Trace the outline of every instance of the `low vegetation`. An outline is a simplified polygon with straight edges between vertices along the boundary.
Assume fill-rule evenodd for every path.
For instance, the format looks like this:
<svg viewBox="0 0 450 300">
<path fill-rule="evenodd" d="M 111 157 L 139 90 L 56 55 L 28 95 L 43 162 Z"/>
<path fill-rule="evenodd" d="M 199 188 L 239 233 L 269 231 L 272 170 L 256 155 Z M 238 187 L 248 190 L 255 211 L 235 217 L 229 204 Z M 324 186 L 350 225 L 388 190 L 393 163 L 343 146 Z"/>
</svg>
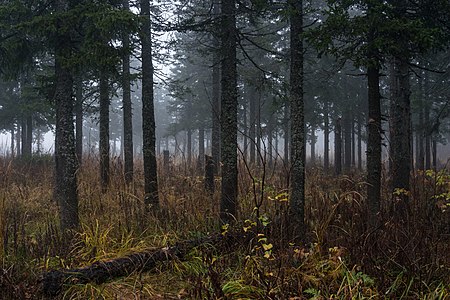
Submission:
<svg viewBox="0 0 450 300">
<path fill-rule="evenodd" d="M 239 171 L 239 219 L 234 226 L 221 226 L 219 220 L 219 193 L 212 195 L 204 191 L 203 177 L 181 164 L 172 167 L 169 174 L 160 173 L 160 188 L 161 210 L 156 214 L 145 213 L 143 202 L 143 170 L 137 169 L 133 186 L 125 187 L 120 164 L 114 164 L 110 189 L 102 195 L 96 158 L 84 162 L 79 174 L 79 191 L 81 227 L 76 234 L 71 249 L 66 249 L 60 240 L 57 205 L 52 199 L 53 165 L 51 157 L 26 161 L 0 160 L 0 251 L 1 255 L 0 284 L 3 299 L 42 299 L 42 275 L 49 270 L 85 266 L 97 261 L 121 257 L 127 254 L 159 248 L 181 241 L 218 232 L 225 234 L 238 230 L 255 232 L 255 238 L 231 251 L 224 251 L 215 245 L 204 245 L 194 248 L 184 259 L 160 263 L 155 270 L 135 274 L 100 285 L 92 283 L 66 286 L 60 297 L 64 299 L 419 299 L 448 299 L 450 295 L 450 196 L 450 176 L 446 171 L 417 173 L 414 177 L 414 189 L 410 192 L 411 206 L 410 219 L 407 224 L 399 223 L 390 212 L 390 195 L 384 190 L 383 207 L 378 228 L 368 230 L 363 175 L 357 172 L 339 177 L 326 175 L 322 169 L 311 166 L 307 170 L 306 202 L 306 217 L 310 233 L 305 244 L 292 243 L 288 236 L 286 214 L 288 210 L 285 174 L 280 166 L 264 174 L 264 168 L 248 171 L 242 164 Z"/>
</svg>

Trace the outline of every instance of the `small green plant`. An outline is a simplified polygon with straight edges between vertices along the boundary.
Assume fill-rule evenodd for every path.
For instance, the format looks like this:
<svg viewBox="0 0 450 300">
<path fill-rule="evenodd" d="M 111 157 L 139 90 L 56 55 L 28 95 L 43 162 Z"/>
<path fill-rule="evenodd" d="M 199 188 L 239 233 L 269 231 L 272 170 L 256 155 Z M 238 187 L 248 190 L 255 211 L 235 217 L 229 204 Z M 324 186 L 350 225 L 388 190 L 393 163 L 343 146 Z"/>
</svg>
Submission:
<svg viewBox="0 0 450 300">
<path fill-rule="evenodd" d="M 450 209 L 450 175 L 446 169 L 439 170 L 441 171 L 427 170 L 425 171 L 426 176 L 434 181 L 435 188 L 434 193 L 435 194 L 431 197 L 436 201 L 436 205 L 443 213 Z"/>
</svg>

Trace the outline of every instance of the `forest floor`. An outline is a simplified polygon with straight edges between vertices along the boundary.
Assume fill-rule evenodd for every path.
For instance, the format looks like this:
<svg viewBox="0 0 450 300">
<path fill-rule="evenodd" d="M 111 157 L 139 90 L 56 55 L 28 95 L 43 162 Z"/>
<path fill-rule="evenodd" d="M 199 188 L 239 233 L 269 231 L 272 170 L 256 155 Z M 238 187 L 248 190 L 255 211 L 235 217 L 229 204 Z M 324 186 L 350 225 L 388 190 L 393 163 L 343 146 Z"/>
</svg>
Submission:
<svg viewBox="0 0 450 300">
<path fill-rule="evenodd" d="M 389 211 L 392 196 L 384 189 L 380 226 L 373 230 L 368 230 L 364 175 L 356 171 L 337 177 L 325 174 L 321 168 L 309 167 L 307 173 L 306 202 L 306 217 L 309 233 L 304 244 L 293 243 L 288 239 L 287 224 L 288 201 L 286 173 L 281 166 L 269 169 L 255 168 L 249 171 L 241 164 L 239 175 L 239 218 L 233 228 L 257 233 L 255 238 L 231 251 L 224 252 L 214 245 L 196 247 L 182 260 L 177 259 L 159 264 L 151 272 L 141 272 L 103 284 L 77 284 L 66 286 L 58 298 L 65 299 L 450 299 L 450 176 L 448 172 L 420 172 L 412 177 L 414 190 L 408 192 L 411 206 L 410 218 L 407 224 L 400 223 Z M 0 299 L 42 299 L 42 276 L 49 270 L 80 267 L 138 252 L 165 247 L 177 242 L 230 230 L 221 226 L 218 217 L 220 191 L 211 196 L 204 188 L 203 177 L 181 164 L 159 175 L 161 211 L 156 214 L 146 213 L 143 203 L 143 177 L 141 164 L 137 161 L 134 185 L 126 188 L 121 175 L 121 165 L 114 160 L 111 167 L 111 186 L 103 195 L 99 182 L 98 162 L 94 158 L 85 160 L 78 174 L 79 184 L 79 202 L 81 225 L 69 250 L 62 245 L 60 237 L 57 204 L 52 200 L 53 180 L 53 163 L 49 156 L 23 161 L 0 158 Z M 215 191 L 219 191 L 220 182 L 217 178 Z"/>
</svg>

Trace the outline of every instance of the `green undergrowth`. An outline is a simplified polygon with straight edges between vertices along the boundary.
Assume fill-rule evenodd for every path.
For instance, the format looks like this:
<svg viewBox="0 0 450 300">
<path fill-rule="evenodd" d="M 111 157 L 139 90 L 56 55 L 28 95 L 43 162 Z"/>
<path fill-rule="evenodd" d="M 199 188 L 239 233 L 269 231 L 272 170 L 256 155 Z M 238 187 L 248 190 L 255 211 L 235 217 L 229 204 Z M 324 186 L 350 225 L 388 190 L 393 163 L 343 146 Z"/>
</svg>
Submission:
<svg viewBox="0 0 450 300">
<path fill-rule="evenodd" d="M 98 179 L 98 171 L 95 160 L 85 161 L 79 173 L 80 226 L 69 248 L 60 241 L 57 206 L 52 199 L 53 172 L 51 163 L 16 162 L 0 160 L 0 252 L 1 256 L 0 277 L 1 299 L 41 299 L 41 275 L 52 269 L 84 267 L 98 261 L 113 259 L 137 252 L 148 251 L 222 231 L 224 235 L 237 231 L 255 233 L 252 240 L 230 250 L 208 244 L 193 248 L 184 259 L 161 263 L 151 272 L 133 274 L 101 285 L 91 284 L 67 286 L 58 298 L 63 299 L 450 299 L 450 227 L 449 206 L 450 176 L 444 171 L 427 171 L 413 175 L 413 191 L 405 191 L 411 196 L 411 224 L 400 224 L 389 213 L 390 201 L 383 200 L 380 226 L 373 230 L 368 230 L 364 175 L 357 172 L 338 177 L 326 175 L 323 170 L 312 168 L 308 170 L 305 214 L 310 234 L 304 238 L 304 244 L 292 243 L 289 236 L 287 179 L 282 169 L 265 173 L 263 169 L 249 171 L 241 168 L 239 178 L 239 218 L 234 226 L 222 227 L 218 220 L 219 192 L 212 195 L 204 191 L 203 177 L 184 167 L 174 167 L 170 174 L 160 174 L 160 192 L 161 210 L 154 213 L 146 212 L 144 206 L 142 171 L 137 164 L 135 181 L 131 186 L 125 187 L 119 166 L 112 165 L 112 184 L 106 193 L 102 194 Z M 393 198 L 383 189 L 383 199 Z M 220 183 L 218 179 L 215 190 L 220 192 Z"/>
</svg>

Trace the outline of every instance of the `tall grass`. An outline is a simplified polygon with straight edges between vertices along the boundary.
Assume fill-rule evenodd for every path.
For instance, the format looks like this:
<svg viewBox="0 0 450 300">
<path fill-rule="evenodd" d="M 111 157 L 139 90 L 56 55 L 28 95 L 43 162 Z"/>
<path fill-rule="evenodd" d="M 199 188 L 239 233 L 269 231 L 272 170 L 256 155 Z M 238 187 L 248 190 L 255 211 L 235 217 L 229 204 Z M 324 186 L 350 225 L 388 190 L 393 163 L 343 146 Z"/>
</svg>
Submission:
<svg viewBox="0 0 450 300">
<path fill-rule="evenodd" d="M 306 217 L 309 228 L 308 243 L 300 245 L 291 244 L 286 234 L 288 207 L 286 171 L 282 168 L 248 167 L 241 160 L 239 168 L 239 214 L 237 226 L 259 232 L 258 238 L 232 253 L 223 253 L 213 247 L 201 247 L 192 251 L 187 260 L 163 264 L 154 273 L 138 274 L 99 286 L 92 284 L 69 287 L 63 296 L 68 299 L 213 299 L 377 299 L 381 298 L 404 299 L 445 299 L 450 297 L 450 218 L 446 194 L 450 189 L 450 178 L 443 173 L 419 173 L 414 175 L 413 189 L 410 193 L 411 205 L 410 221 L 405 224 L 400 223 L 390 211 L 392 196 L 387 189 L 383 189 L 383 210 L 380 216 L 380 225 L 376 230 L 368 229 L 368 218 L 363 175 L 356 172 L 338 177 L 325 174 L 320 168 L 310 167 L 307 172 L 306 203 Z M 2 261 L 0 272 L 0 288 L 5 299 L 40 298 L 40 275 L 48 269 L 77 267 L 139 251 L 165 246 L 176 241 L 219 231 L 219 192 L 212 195 L 205 191 L 202 174 L 183 162 L 173 162 L 168 174 L 161 170 L 159 175 L 161 210 L 154 214 L 146 213 L 143 202 L 143 185 L 142 162 L 136 161 L 135 179 L 132 185 L 125 187 L 120 160 L 113 160 L 111 168 L 111 186 L 103 195 L 99 182 L 98 160 L 94 157 L 84 161 L 78 173 L 81 226 L 71 249 L 65 249 L 60 241 L 57 204 L 52 200 L 53 164 L 51 157 L 38 158 L 24 161 L 0 158 L 0 250 Z M 220 180 L 216 179 L 216 192 L 220 190 Z"/>
</svg>

